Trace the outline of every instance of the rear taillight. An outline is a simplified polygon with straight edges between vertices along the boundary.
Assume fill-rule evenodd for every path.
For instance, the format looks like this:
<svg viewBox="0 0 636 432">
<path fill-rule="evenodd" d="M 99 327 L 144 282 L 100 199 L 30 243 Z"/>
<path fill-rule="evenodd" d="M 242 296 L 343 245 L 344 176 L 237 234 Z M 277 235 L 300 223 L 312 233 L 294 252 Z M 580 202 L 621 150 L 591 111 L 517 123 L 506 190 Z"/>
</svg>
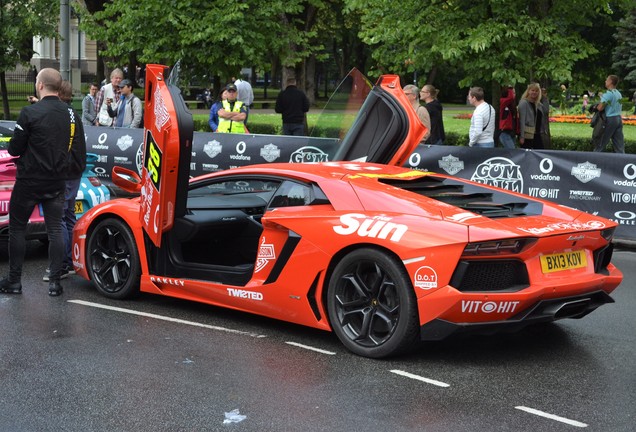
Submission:
<svg viewBox="0 0 636 432">
<path fill-rule="evenodd" d="M 466 245 L 462 255 L 463 257 L 472 256 L 485 256 L 518 254 L 529 247 L 537 241 L 537 239 L 531 238 L 524 238 L 520 239 L 507 239 L 492 241 L 470 243 Z"/>
<path fill-rule="evenodd" d="M 14 187 L 15 181 L 13 180 L 0 180 L 0 191 L 12 191 Z"/>
</svg>

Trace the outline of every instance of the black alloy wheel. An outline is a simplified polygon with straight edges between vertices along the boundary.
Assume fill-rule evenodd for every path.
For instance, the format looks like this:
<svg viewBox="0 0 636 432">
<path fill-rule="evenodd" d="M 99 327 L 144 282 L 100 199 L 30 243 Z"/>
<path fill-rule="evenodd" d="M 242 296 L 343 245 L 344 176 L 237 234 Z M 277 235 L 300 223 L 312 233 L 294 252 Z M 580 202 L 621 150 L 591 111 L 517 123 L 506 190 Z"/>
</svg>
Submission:
<svg viewBox="0 0 636 432">
<path fill-rule="evenodd" d="M 418 339 L 419 325 L 416 301 L 412 285 L 401 262 L 388 254 L 375 249 L 366 248 L 355 251 L 345 256 L 337 265 L 330 279 L 327 297 L 327 307 L 332 328 L 344 345 L 354 353 L 366 357 L 379 358 L 399 354 L 413 347 Z"/>
<path fill-rule="evenodd" d="M 89 275 L 99 291 L 106 296 L 111 298 L 120 299 L 131 297 L 139 293 L 140 274 L 141 272 L 138 253 L 132 233 L 126 224 L 119 219 L 109 218 L 100 222 L 90 234 L 87 243 L 87 267 Z"/>
</svg>

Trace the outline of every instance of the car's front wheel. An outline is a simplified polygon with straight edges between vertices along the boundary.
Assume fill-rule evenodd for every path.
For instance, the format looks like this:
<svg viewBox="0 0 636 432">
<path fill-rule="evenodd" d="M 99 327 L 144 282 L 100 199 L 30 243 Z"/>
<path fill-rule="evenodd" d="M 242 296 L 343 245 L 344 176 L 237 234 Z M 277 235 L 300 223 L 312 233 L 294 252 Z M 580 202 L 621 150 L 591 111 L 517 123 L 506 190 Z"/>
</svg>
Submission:
<svg viewBox="0 0 636 432">
<path fill-rule="evenodd" d="M 341 341 L 350 351 L 365 357 L 379 358 L 394 355 L 405 351 L 413 347 L 418 339 L 419 325 L 416 301 L 412 285 L 404 268 L 398 260 L 386 253 L 375 249 L 363 248 L 350 253 L 337 264 L 330 279 L 327 296 L 327 307 L 332 328 Z"/>
<path fill-rule="evenodd" d="M 141 272 L 138 253 L 133 235 L 128 226 L 119 219 L 109 218 L 100 222 L 91 233 L 87 241 L 87 269 L 90 277 L 99 291 L 107 297 L 121 299 L 133 296 L 139 293 L 140 274 Z"/>
</svg>

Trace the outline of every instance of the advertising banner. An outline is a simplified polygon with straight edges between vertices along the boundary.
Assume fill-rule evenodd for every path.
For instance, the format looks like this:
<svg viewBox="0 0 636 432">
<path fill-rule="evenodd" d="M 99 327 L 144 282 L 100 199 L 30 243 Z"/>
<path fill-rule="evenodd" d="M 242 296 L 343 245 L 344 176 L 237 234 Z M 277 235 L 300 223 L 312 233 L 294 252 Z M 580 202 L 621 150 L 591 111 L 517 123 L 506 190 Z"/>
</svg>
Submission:
<svg viewBox="0 0 636 432">
<path fill-rule="evenodd" d="M 339 139 L 286 136 L 214 133 L 194 132 L 192 156 L 190 170 L 191 177 L 245 165 L 281 162 L 304 163 L 325 162 L 331 160 Z M 86 127 L 87 151 L 100 155 L 94 170 L 110 187 L 110 174 L 114 165 L 120 165 L 141 172 L 143 153 L 143 130 L 99 127 Z"/>
<path fill-rule="evenodd" d="M 448 174 L 541 198 L 607 218 L 619 224 L 616 234 L 617 238 L 636 239 L 636 155 L 626 154 L 539 150 L 530 151 L 519 149 L 509 150 L 497 148 L 491 149 L 447 146 L 419 146 L 411 156 L 406 166 L 417 169 Z"/>
</svg>

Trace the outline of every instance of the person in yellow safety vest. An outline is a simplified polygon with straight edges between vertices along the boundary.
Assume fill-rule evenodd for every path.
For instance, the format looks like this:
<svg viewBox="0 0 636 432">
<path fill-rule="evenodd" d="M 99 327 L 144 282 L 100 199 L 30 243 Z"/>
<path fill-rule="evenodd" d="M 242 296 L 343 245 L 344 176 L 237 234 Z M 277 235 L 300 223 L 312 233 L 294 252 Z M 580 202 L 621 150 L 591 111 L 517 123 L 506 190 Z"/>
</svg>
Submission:
<svg viewBox="0 0 636 432">
<path fill-rule="evenodd" d="M 243 103 L 237 100 L 237 87 L 233 84 L 228 84 L 225 89 L 228 98 L 222 101 L 222 108 L 218 110 L 219 124 L 217 132 L 224 133 L 245 133 L 246 129 L 244 123 L 247 114 L 246 109 Z"/>
</svg>

